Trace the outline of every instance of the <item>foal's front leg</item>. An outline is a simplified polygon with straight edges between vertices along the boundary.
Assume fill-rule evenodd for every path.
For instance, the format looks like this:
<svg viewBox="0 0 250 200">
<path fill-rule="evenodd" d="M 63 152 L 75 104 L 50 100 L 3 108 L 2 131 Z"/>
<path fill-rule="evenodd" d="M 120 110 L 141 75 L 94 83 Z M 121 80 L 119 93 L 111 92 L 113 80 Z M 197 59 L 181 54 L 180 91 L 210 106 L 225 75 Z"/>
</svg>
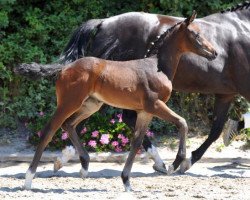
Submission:
<svg viewBox="0 0 250 200">
<path fill-rule="evenodd" d="M 148 110 L 145 110 L 152 114 L 168 122 L 171 122 L 175 124 L 179 130 L 180 138 L 179 147 L 178 152 L 174 161 L 172 165 L 169 166 L 168 173 L 169 174 L 173 173 L 180 165 L 186 158 L 186 136 L 188 131 L 188 127 L 186 123 L 186 120 L 177 114 L 169 108 L 167 106 L 164 102 L 160 100 L 156 100 L 154 103 L 154 105 L 148 106 Z"/>
<path fill-rule="evenodd" d="M 132 167 L 136 154 L 142 143 L 143 138 L 148 126 L 148 125 L 152 118 L 152 115 L 149 114 L 144 112 L 139 112 L 137 118 L 136 125 L 135 129 L 134 136 L 131 142 L 131 147 L 130 152 L 127 159 L 123 170 L 121 175 L 122 179 L 125 189 L 125 191 L 131 191 L 131 187 L 130 182 L 129 180 Z"/>
<path fill-rule="evenodd" d="M 146 133 L 143 139 L 142 145 L 145 150 L 149 156 L 153 159 L 155 163 L 154 162 L 153 168 L 154 170 L 163 173 L 167 173 L 166 167 L 157 150 L 157 149 L 151 142 Z M 130 110 L 125 110 L 124 108 L 123 113 L 123 120 L 130 128 L 130 129 L 134 131 L 135 129 L 137 115 L 136 111 Z"/>
</svg>

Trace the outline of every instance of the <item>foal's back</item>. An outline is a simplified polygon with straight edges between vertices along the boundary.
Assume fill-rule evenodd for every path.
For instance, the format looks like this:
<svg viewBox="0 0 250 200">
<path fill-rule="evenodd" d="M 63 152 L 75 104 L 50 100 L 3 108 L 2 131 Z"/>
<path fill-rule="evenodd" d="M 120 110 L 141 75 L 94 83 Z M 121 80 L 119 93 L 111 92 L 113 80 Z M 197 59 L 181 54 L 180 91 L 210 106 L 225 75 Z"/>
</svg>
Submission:
<svg viewBox="0 0 250 200">
<path fill-rule="evenodd" d="M 140 110 L 144 108 L 145 99 L 152 98 L 158 98 L 164 101 L 166 101 L 172 89 L 171 83 L 165 75 L 161 72 L 157 72 L 157 58 L 150 58 L 120 62 L 118 61 L 112 61 L 91 57 L 85 57 L 72 63 L 63 70 L 60 76 L 60 81 L 70 82 L 75 84 L 84 85 L 85 90 L 88 90 L 89 95 L 105 103 L 116 107 L 136 110 Z"/>
</svg>

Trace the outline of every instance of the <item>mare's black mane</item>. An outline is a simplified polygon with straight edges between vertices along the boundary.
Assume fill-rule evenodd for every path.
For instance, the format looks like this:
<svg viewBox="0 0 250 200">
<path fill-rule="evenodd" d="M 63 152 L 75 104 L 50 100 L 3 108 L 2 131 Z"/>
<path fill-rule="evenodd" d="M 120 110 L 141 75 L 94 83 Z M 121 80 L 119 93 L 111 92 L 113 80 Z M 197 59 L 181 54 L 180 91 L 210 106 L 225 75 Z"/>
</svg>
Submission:
<svg viewBox="0 0 250 200">
<path fill-rule="evenodd" d="M 221 11 L 221 13 L 233 12 L 236 11 L 240 10 L 247 9 L 250 7 L 250 2 L 248 1 L 244 1 L 246 2 L 238 4 L 235 6 L 230 7 L 232 8 L 228 8 L 225 10 Z"/>
</svg>

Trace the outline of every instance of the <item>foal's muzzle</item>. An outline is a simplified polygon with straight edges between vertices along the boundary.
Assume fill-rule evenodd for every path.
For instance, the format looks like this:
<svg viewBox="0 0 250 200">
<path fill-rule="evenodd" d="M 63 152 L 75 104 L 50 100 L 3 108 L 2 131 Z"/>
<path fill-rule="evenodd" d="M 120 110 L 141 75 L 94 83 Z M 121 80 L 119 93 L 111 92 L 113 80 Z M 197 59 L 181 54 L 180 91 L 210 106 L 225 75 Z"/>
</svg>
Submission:
<svg viewBox="0 0 250 200">
<path fill-rule="evenodd" d="M 215 59 L 216 59 L 216 58 L 218 54 L 216 51 L 213 51 L 212 54 L 211 52 L 207 58 L 210 62 L 211 61 Z"/>
</svg>

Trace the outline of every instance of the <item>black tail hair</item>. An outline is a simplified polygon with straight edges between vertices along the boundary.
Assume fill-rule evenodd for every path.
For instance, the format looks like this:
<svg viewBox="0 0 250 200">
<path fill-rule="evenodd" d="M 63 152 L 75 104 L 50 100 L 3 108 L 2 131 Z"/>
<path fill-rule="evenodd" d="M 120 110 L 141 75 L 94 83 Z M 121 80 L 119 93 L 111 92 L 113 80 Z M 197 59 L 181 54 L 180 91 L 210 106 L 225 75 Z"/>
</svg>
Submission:
<svg viewBox="0 0 250 200">
<path fill-rule="evenodd" d="M 64 65 L 60 64 L 52 64 L 44 65 L 36 63 L 26 64 L 27 63 L 23 63 L 14 68 L 14 72 L 17 74 L 22 75 L 34 80 L 45 77 L 48 78 L 53 79 L 57 77 L 58 73 L 60 73 L 63 68 Z"/>
<path fill-rule="evenodd" d="M 89 20 L 76 29 L 73 34 L 71 38 L 60 57 L 60 62 L 63 63 L 69 63 L 87 55 L 88 48 L 91 44 L 91 41 L 94 37 L 99 29 L 100 26 L 103 20 L 101 19 L 92 19 L 94 20 Z"/>
</svg>

